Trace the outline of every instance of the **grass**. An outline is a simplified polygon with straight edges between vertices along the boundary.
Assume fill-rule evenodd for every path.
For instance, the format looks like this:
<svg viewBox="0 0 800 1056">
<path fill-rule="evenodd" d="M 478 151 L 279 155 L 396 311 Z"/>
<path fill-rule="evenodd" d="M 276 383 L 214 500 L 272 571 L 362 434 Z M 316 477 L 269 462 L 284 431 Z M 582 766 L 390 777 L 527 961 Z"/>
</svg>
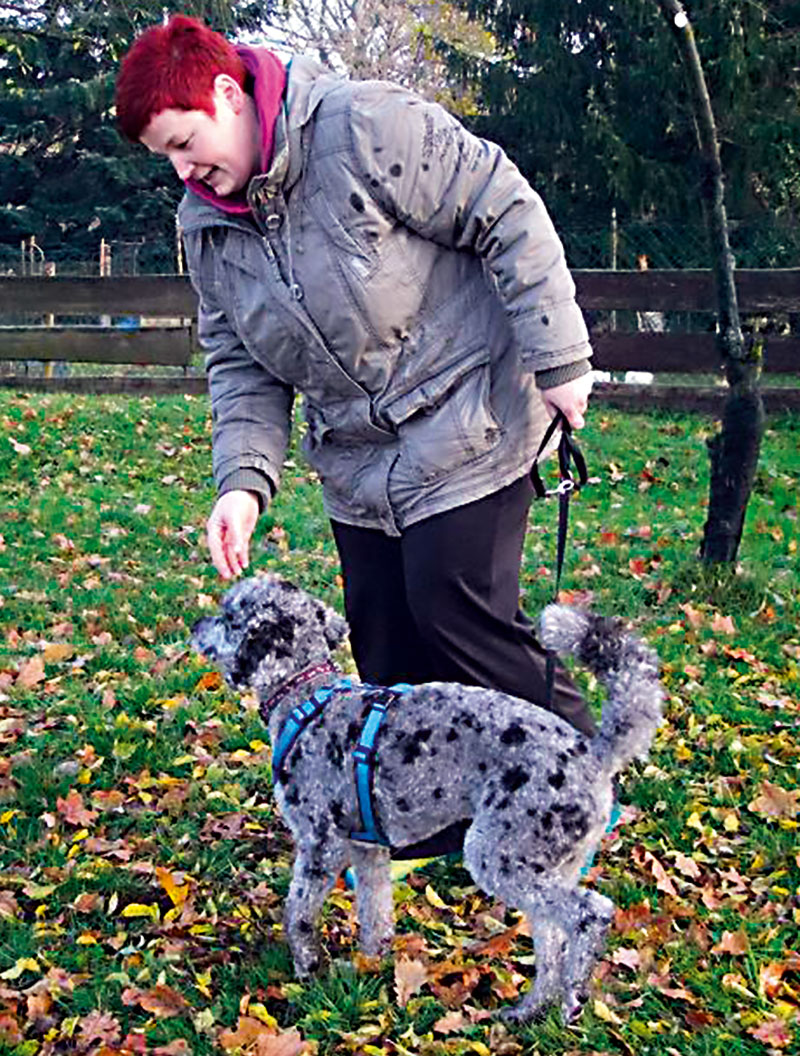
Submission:
<svg viewBox="0 0 800 1056">
<path fill-rule="evenodd" d="M 329 900 L 322 926 L 333 970 L 309 986 L 294 981 L 280 923 L 292 852 L 269 792 L 269 752 L 252 697 L 233 695 L 187 647 L 189 625 L 212 606 L 221 589 L 203 544 L 203 525 L 211 500 L 208 411 L 204 399 L 0 395 L 0 624 L 0 1053 L 191 1053 L 299 1051 L 304 1041 L 325 1053 L 674 1053 L 704 1056 L 796 1051 L 800 1034 L 798 705 L 798 421 L 791 418 L 770 421 L 737 568 L 706 569 L 697 562 L 707 494 L 706 420 L 700 417 L 626 415 L 596 409 L 581 439 L 594 482 L 573 501 L 564 593 L 605 613 L 622 613 L 656 646 L 663 660 L 668 715 L 648 761 L 627 773 L 622 792 L 631 820 L 600 854 L 589 881 L 617 901 L 618 918 L 588 1006 L 577 1025 L 565 1030 L 554 1014 L 536 1026 L 508 1029 L 484 1016 L 516 996 L 534 972 L 531 947 L 512 911 L 487 901 L 460 866 L 438 862 L 395 887 L 399 936 L 394 964 L 366 965 L 354 957 L 351 895 L 339 890 Z M 253 566 L 280 570 L 340 607 L 338 564 L 314 477 L 292 452 L 278 499 L 257 530 Z M 522 584 L 526 609 L 534 615 L 552 595 L 556 510 L 547 502 L 533 507 Z M 597 687 L 578 671 L 589 698 L 598 699 Z"/>
</svg>

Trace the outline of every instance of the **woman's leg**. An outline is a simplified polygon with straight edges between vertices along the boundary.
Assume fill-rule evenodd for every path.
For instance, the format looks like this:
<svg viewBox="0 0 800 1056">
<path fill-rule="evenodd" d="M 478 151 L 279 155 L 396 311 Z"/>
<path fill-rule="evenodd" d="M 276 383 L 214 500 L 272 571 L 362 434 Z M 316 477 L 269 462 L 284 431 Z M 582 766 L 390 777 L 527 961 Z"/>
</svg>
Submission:
<svg viewBox="0 0 800 1056">
<path fill-rule="evenodd" d="M 536 640 L 532 625 L 519 607 L 519 578 L 522 550 L 533 489 L 527 476 L 489 496 L 411 526 L 402 536 L 403 569 L 407 602 L 417 630 L 428 651 L 437 679 L 494 688 L 547 707 L 546 652 Z M 597 727 L 586 704 L 562 665 L 556 665 L 551 709 L 585 734 L 594 735 Z"/>
<path fill-rule="evenodd" d="M 402 547 L 399 538 L 387 536 L 381 531 L 332 522 L 332 528 L 342 567 L 344 586 L 345 613 L 350 627 L 350 643 L 359 674 L 363 681 L 378 685 L 391 685 L 397 682 L 421 683 L 435 679 L 425 643 L 420 636 L 406 600 Z"/>
</svg>

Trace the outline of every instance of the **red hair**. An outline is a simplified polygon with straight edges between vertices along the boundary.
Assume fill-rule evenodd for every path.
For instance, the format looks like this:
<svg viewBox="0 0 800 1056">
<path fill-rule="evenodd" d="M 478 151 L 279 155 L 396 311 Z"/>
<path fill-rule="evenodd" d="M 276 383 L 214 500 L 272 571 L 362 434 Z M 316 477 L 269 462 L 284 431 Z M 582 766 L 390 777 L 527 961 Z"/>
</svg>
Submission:
<svg viewBox="0 0 800 1056">
<path fill-rule="evenodd" d="M 243 88 L 245 84 L 246 70 L 233 45 L 224 37 L 197 20 L 183 15 L 173 15 L 167 24 L 148 27 L 135 41 L 123 59 L 116 85 L 117 124 L 128 139 L 136 142 L 154 116 L 166 109 L 203 110 L 213 117 L 215 111 L 213 96 L 214 79 L 220 74 L 229 74 Z"/>
</svg>

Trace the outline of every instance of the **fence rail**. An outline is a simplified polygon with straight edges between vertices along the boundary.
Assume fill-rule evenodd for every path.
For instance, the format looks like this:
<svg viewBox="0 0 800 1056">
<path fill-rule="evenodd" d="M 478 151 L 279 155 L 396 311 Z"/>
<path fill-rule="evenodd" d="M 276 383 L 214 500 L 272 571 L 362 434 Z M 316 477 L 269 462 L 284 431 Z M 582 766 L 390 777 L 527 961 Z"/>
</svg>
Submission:
<svg viewBox="0 0 800 1056">
<path fill-rule="evenodd" d="M 155 322 L 132 330 L 111 326 L 62 325 L 0 326 L 0 360 L 59 360 L 110 364 L 161 365 L 185 368 L 182 376 L 151 378 L 121 377 L 34 377 L 26 375 L 0 376 L 0 387 L 103 392 L 138 391 L 197 391 L 205 385 L 202 376 L 185 373 L 196 350 L 195 332 L 196 296 L 186 276 L 0 278 L 0 317 L 34 316 L 54 323 L 60 317 L 78 319 L 105 317 L 144 317 Z M 594 271 L 574 271 L 579 303 L 589 312 L 659 312 L 714 313 L 713 275 L 709 270 Z M 709 329 L 683 332 L 639 332 L 603 328 L 593 334 L 594 366 L 607 371 L 648 371 L 655 374 L 714 373 L 720 369 L 713 336 Z M 800 269 L 737 270 L 736 283 L 741 314 L 791 318 L 800 311 Z M 597 386 L 596 395 L 617 405 L 662 406 L 710 409 L 721 404 L 725 387 L 627 386 L 608 383 Z M 800 336 L 792 334 L 765 334 L 765 372 L 800 375 Z M 769 410 L 800 409 L 800 388 L 764 389 L 765 403 Z M 162 320 L 173 320 L 173 326 L 157 325 Z"/>
</svg>

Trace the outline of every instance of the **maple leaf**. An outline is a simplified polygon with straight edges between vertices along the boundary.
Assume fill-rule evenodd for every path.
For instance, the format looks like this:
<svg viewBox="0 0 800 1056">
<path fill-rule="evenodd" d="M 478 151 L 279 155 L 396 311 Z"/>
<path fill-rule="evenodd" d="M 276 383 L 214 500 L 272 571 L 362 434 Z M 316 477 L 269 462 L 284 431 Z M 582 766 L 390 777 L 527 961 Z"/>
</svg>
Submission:
<svg viewBox="0 0 800 1056">
<path fill-rule="evenodd" d="M 198 680 L 195 686 L 195 691 L 211 690 L 212 691 L 220 689 L 223 684 L 222 676 L 217 672 L 207 672 Z"/>
<path fill-rule="evenodd" d="M 427 966 L 421 961 L 407 957 L 398 957 L 395 962 L 394 974 L 398 1005 L 404 1008 L 409 999 L 420 990 L 427 980 L 428 972 Z"/>
<path fill-rule="evenodd" d="M 81 1048 L 88 1048 L 91 1043 L 96 1041 L 102 1044 L 115 1044 L 121 1037 L 121 1029 L 119 1021 L 112 1014 L 95 1010 L 89 1013 L 81 1019 L 78 1028 L 78 1040 Z"/>
<path fill-rule="evenodd" d="M 776 1017 L 765 1021 L 755 1028 L 749 1028 L 748 1033 L 771 1048 L 785 1048 L 792 1042 L 793 1036 L 789 1031 L 784 1021 Z"/>
<path fill-rule="evenodd" d="M 748 809 L 755 813 L 778 818 L 795 818 L 800 812 L 800 789 L 788 790 L 764 780 L 759 787 L 759 795 L 748 805 Z"/>
<path fill-rule="evenodd" d="M 69 824 L 81 827 L 90 826 L 98 816 L 98 811 L 85 808 L 81 794 L 72 788 L 66 798 L 58 797 L 56 804 L 58 812 L 63 815 L 65 821 Z"/>
</svg>

